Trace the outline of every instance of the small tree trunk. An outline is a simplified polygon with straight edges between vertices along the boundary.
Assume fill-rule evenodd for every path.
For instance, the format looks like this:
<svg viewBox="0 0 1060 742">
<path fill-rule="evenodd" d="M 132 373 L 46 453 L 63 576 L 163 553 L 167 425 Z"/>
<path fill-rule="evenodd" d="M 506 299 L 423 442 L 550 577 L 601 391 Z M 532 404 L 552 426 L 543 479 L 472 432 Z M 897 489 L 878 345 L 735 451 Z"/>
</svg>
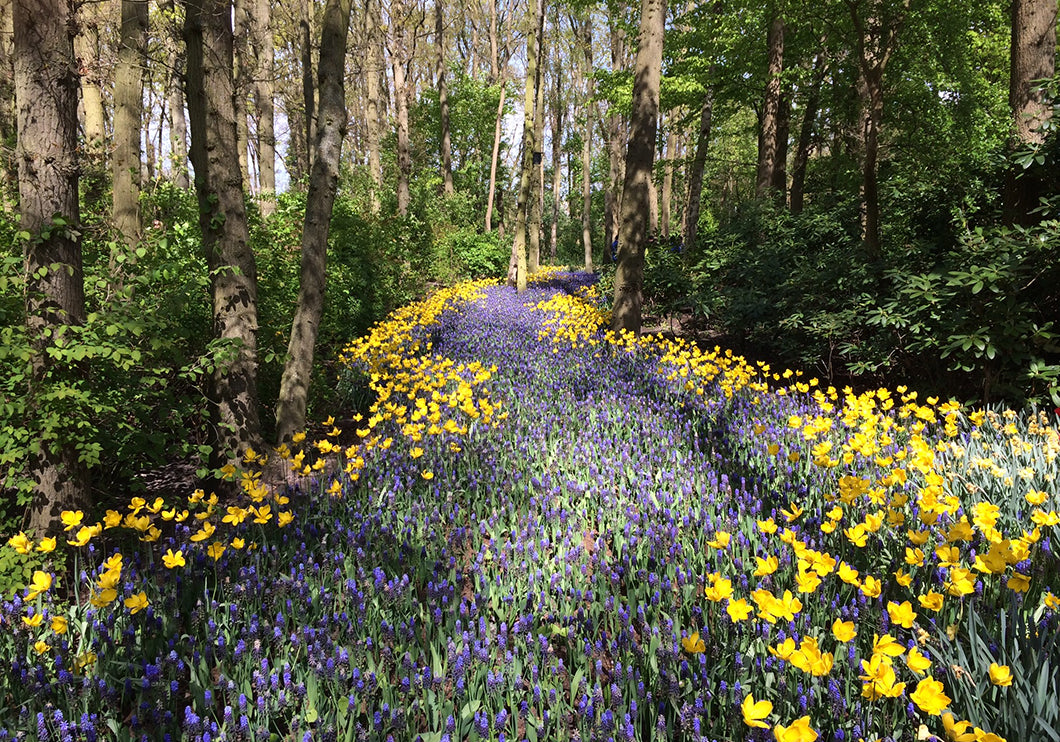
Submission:
<svg viewBox="0 0 1060 742">
<path fill-rule="evenodd" d="M 862 226 L 862 246 L 867 258 L 871 260 L 879 259 L 881 252 L 879 213 L 878 170 L 879 132 L 883 111 L 883 101 L 882 80 L 878 69 L 863 70 L 859 88 L 862 100 L 862 116 L 861 120 L 862 152 L 861 216 Z"/>
<path fill-rule="evenodd" d="M 142 228 L 140 207 L 141 163 L 141 136 L 143 129 L 143 71 L 146 65 L 146 50 L 148 26 L 148 8 L 146 0 L 121 0 L 121 35 L 115 79 L 114 140 L 112 197 L 114 226 L 129 247 L 135 246 L 141 240 Z"/>
<path fill-rule="evenodd" d="M 532 197 L 533 154 L 535 149 L 534 134 L 534 112 L 536 100 L 536 83 L 538 71 L 538 44 L 543 28 L 543 0 L 530 0 L 527 11 L 529 33 L 527 35 L 527 66 L 524 99 L 524 121 L 520 181 L 516 210 L 516 221 L 512 257 L 509 268 L 508 283 L 516 288 L 518 293 L 524 293 L 527 283 L 527 267 L 526 244 L 529 203 Z"/>
<path fill-rule="evenodd" d="M 249 133 L 247 104 L 252 83 L 253 69 L 249 51 L 249 34 L 251 22 L 251 0 L 233 0 L 234 7 L 233 18 L 233 52 L 235 96 L 234 100 L 237 131 L 237 145 L 240 168 L 245 189 L 254 190 L 255 185 L 252 175 L 248 153 L 249 149 Z"/>
<path fill-rule="evenodd" d="M 299 174 L 307 176 L 312 166 L 313 144 L 316 140 L 315 133 L 316 122 L 314 69 L 312 59 L 311 0 L 300 0 L 299 5 L 300 16 L 299 25 L 302 33 L 301 62 L 304 121 L 304 171 Z"/>
<path fill-rule="evenodd" d="M 528 258 L 528 271 L 531 275 L 538 272 L 540 264 L 540 254 L 543 219 L 544 173 L 542 144 L 543 146 L 543 111 L 544 107 L 543 84 L 543 45 L 539 44 L 538 64 L 535 77 L 534 144 L 532 182 L 532 197 L 530 207 L 528 230 L 529 253 Z M 545 0 L 538 0 L 543 8 Z"/>
<path fill-rule="evenodd" d="M 496 179 L 499 156 L 500 145 L 502 138 L 503 117 L 506 92 L 506 81 L 501 79 L 500 94 L 495 122 L 495 129 L 493 141 L 485 222 L 486 231 L 492 231 L 493 227 L 492 220 L 496 190 Z"/>
<path fill-rule="evenodd" d="M 100 30 L 102 5 L 84 4 L 79 7 L 79 18 L 80 32 L 74 40 L 80 73 L 81 103 L 85 144 L 81 166 L 85 189 L 85 204 L 92 213 L 104 213 L 103 200 L 107 185 L 107 144 L 103 95 L 103 72 L 100 51 Z"/>
<path fill-rule="evenodd" d="M 276 171 L 275 164 L 276 154 L 274 100 L 274 70 L 275 54 L 272 25 L 271 4 L 268 0 L 255 0 L 251 23 L 250 40 L 254 71 L 253 87 L 255 108 L 257 152 L 258 158 L 259 208 L 263 216 L 268 216 L 275 211 Z"/>
<path fill-rule="evenodd" d="M 183 43 L 178 43 L 180 32 L 177 24 L 176 11 L 173 0 L 165 0 L 160 6 L 165 25 L 163 36 L 163 43 L 172 62 L 166 77 L 166 101 L 170 125 L 169 133 L 171 170 L 173 183 L 179 188 L 185 189 L 189 188 L 187 124 L 185 113 L 184 76 L 185 57 Z"/>
<path fill-rule="evenodd" d="M 805 108 L 792 168 L 789 207 L 793 214 L 800 214 L 804 207 L 804 188 L 807 165 L 812 144 L 820 97 L 820 87 L 823 81 L 825 67 L 822 60 L 824 55 L 815 56 L 813 75 L 806 99 Z"/>
<path fill-rule="evenodd" d="M 781 95 L 781 77 L 783 70 L 785 24 L 781 15 L 776 15 L 771 21 L 767 36 L 768 56 L 768 65 L 767 80 L 761 119 L 760 143 L 759 150 L 756 181 L 756 197 L 765 198 L 774 185 L 775 171 L 778 165 L 778 123 Z"/>
<path fill-rule="evenodd" d="M 649 187 L 654 161 L 666 11 L 666 0 L 643 0 L 639 42 L 634 77 L 630 139 L 626 159 L 626 170 L 622 201 L 622 219 L 612 314 L 612 328 L 639 334 L 641 329 L 644 256 L 647 239 Z"/>
<path fill-rule="evenodd" d="M 17 104 L 17 160 L 19 164 L 20 229 L 32 236 L 23 244 L 26 281 L 26 323 L 32 351 L 29 397 L 31 406 L 37 389 L 49 380 L 55 383 L 63 374 L 73 376 L 76 371 L 57 362 L 46 352 L 63 326 L 81 324 L 85 318 L 83 266 L 78 232 L 80 225 L 77 157 L 77 108 L 78 80 L 74 63 L 73 10 L 70 0 L 13 0 L 14 81 Z M 87 472 L 72 441 L 64 440 L 61 429 L 59 440 L 42 440 L 27 465 L 35 484 L 28 519 L 29 530 L 39 536 L 59 531 L 61 510 L 84 508 L 90 503 Z"/>
<path fill-rule="evenodd" d="M 407 216 L 411 198 L 410 188 L 411 166 L 411 156 L 409 136 L 409 95 L 406 70 L 407 57 L 406 38 L 406 9 L 403 0 L 398 0 L 391 5 L 391 60 L 393 76 L 395 112 L 397 132 L 397 211 L 400 216 Z"/>
<path fill-rule="evenodd" d="M 660 206 L 660 219 L 661 233 L 664 238 L 669 238 L 670 234 L 672 200 L 674 151 L 676 147 L 676 133 L 672 124 L 667 132 L 664 170 Z"/>
<path fill-rule="evenodd" d="M 621 213 L 621 201 L 623 180 L 624 150 L 623 123 L 622 116 L 613 108 L 608 118 L 609 168 L 608 190 L 605 195 L 605 249 L 609 249 L 620 228 L 616 223 Z M 626 68 L 626 38 L 624 30 L 618 21 L 625 11 L 625 0 L 619 0 L 608 17 L 612 70 L 617 72 Z"/>
<path fill-rule="evenodd" d="M 713 105 L 713 92 L 708 88 L 701 107 L 700 123 L 696 143 L 696 148 L 688 178 L 688 193 L 686 201 L 684 228 L 684 243 L 687 254 L 692 254 L 696 246 L 698 226 L 702 196 L 703 173 L 711 136 Z"/>
<path fill-rule="evenodd" d="M 210 397 L 213 403 L 214 464 L 234 462 L 248 446 L 259 446 L 260 436 L 257 383 L 257 282 L 255 258 L 250 247 L 238 151 L 234 101 L 232 9 L 231 0 L 187 0 L 185 30 L 187 51 L 188 101 L 191 130 L 191 152 L 205 254 L 211 282 L 214 335 L 234 355 L 225 363 L 219 363 L 210 380 Z"/>
<path fill-rule="evenodd" d="M 317 150 L 310 178 L 302 240 L 300 287 L 276 411 L 276 439 L 282 442 L 305 428 L 308 391 L 311 378 L 315 345 L 323 309 L 325 291 L 328 230 L 337 189 L 342 144 L 347 125 L 344 83 L 344 66 L 352 2 L 348 0 L 328 0 L 324 13 L 318 73 L 320 101 Z"/>
<path fill-rule="evenodd" d="M 372 212 L 378 214 L 381 207 L 380 193 L 383 185 L 381 158 L 381 142 L 380 105 L 381 95 L 379 81 L 380 73 L 383 68 L 382 49 L 378 36 L 380 24 L 377 0 L 368 0 L 364 14 L 365 41 L 367 48 L 366 86 L 367 90 L 366 113 L 366 124 L 368 159 L 368 167 L 373 186 L 371 197 Z"/>
<path fill-rule="evenodd" d="M 554 265 L 557 261 L 558 239 L 558 222 L 559 218 L 562 180 L 562 152 L 563 118 L 564 104 L 558 66 L 553 66 L 553 99 L 551 123 L 552 127 L 552 163 L 553 167 L 552 190 L 553 199 L 552 208 L 550 238 L 550 263 Z"/>
<path fill-rule="evenodd" d="M 581 24 L 581 34 L 584 63 L 583 76 L 586 86 L 584 109 L 585 117 L 581 158 L 582 158 L 582 239 L 584 251 L 584 268 L 587 273 L 594 270 L 591 231 L 592 180 L 591 169 L 591 146 L 593 131 L 593 113 L 594 109 L 593 94 L 592 24 L 587 16 Z"/>
<path fill-rule="evenodd" d="M 453 179 L 451 156 L 450 118 L 445 65 L 444 28 L 442 10 L 442 0 L 435 0 L 435 41 L 437 48 L 437 87 L 439 96 L 441 136 L 440 153 L 443 184 L 443 193 L 447 196 L 453 195 L 455 191 Z"/>
</svg>

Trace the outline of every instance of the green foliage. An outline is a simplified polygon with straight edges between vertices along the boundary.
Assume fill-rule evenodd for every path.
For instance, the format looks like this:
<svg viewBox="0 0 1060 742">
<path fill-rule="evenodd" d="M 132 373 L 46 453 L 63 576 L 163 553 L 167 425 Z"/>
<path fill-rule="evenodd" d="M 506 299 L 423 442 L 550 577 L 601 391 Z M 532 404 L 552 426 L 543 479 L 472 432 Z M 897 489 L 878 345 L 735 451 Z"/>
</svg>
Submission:
<svg viewBox="0 0 1060 742">
<path fill-rule="evenodd" d="M 444 235 L 438 248 L 455 271 L 458 279 L 475 279 L 501 276 L 506 271 L 510 255 L 510 249 L 507 244 L 502 244 L 496 232 L 485 233 L 481 229 L 463 227 Z"/>
<path fill-rule="evenodd" d="M 1060 689 L 1060 634 L 1057 630 L 1055 615 L 1051 620 L 1042 620 L 1041 610 L 1036 612 L 1011 592 L 1007 606 L 1000 611 L 993 607 L 981 612 L 975 603 L 969 604 L 952 638 L 943 626 L 936 626 L 934 641 L 928 646 L 944 676 L 944 684 L 951 694 L 955 711 L 959 718 L 968 719 L 974 726 L 990 730 L 1008 740 L 1048 740 L 1060 742 L 1060 707 L 1056 702 Z M 1010 686 L 995 686 L 990 681 L 990 663 L 1010 667 L 1013 681 Z"/>
</svg>

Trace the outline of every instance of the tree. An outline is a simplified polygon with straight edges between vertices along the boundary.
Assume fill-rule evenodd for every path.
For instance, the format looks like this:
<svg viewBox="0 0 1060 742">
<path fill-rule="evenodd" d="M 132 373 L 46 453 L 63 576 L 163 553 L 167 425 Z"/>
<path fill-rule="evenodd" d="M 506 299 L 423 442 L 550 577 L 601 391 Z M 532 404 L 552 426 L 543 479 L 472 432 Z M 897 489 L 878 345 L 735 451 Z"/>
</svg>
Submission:
<svg viewBox="0 0 1060 742">
<path fill-rule="evenodd" d="M 585 122 L 582 139 L 582 213 L 581 217 L 585 272 L 593 272 L 593 258 L 591 232 L 591 212 L 592 194 L 591 171 L 591 150 L 593 126 L 593 73 L 592 28 L 591 20 L 587 14 L 580 25 L 581 30 L 580 37 L 583 55 L 583 75 L 585 90 L 583 110 L 585 117 Z"/>
<path fill-rule="evenodd" d="M 258 160 L 258 186 L 259 206 L 263 215 L 267 216 L 274 211 L 276 183 L 275 155 L 274 74 L 275 53 L 272 26 L 271 3 L 267 0 L 254 0 L 253 11 L 250 15 L 249 32 L 248 36 L 251 67 L 253 71 L 252 86 L 254 102 L 256 145 Z"/>
<path fill-rule="evenodd" d="M 383 184 L 381 160 L 381 120 L 382 98 L 380 76 L 384 68 L 382 46 L 378 37 L 378 30 L 380 26 L 378 0 L 366 0 L 363 17 L 364 43 L 367 47 L 365 76 L 366 88 L 366 107 L 367 163 L 373 186 L 371 197 L 371 208 L 374 213 L 378 213 L 381 207 L 380 194 Z"/>
<path fill-rule="evenodd" d="M 707 153 L 709 148 L 713 121 L 714 93 L 709 87 L 705 92 L 700 109 L 700 118 L 696 141 L 696 146 L 689 174 L 684 219 L 684 240 L 685 248 L 690 254 L 694 249 L 696 244 L 702 196 L 703 178 Z"/>
<path fill-rule="evenodd" d="M 160 4 L 163 26 L 162 43 L 171 64 L 167 71 L 166 82 L 166 105 L 169 113 L 170 129 L 170 153 L 172 180 L 178 188 L 186 189 L 191 185 L 187 166 L 188 156 L 187 124 L 185 112 L 184 77 L 185 54 L 184 45 L 178 42 L 181 33 L 175 6 L 173 0 L 163 0 Z"/>
<path fill-rule="evenodd" d="M 231 0 L 187 0 L 184 32 L 187 49 L 188 104 L 191 127 L 191 158 L 194 169 L 204 250 L 210 276 L 213 311 L 214 336 L 219 348 L 209 386 L 213 409 L 214 463 L 229 460 L 260 441 L 257 381 L 257 280 L 255 259 L 250 246 L 238 152 L 234 97 L 232 8 Z"/>
<path fill-rule="evenodd" d="M 73 373 L 75 369 L 65 368 L 46 351 L 67 326 L 82 324 L 85 318 L 83 264 L 78 230 L 80 226 L 77 155 L 77 104 L 79 83 L 74 59 L 73 28 L 74 6 L 70 0 L 14 0 L 13 9 L 15 95 L 17 103 L 17 160 L 19 167 L 20 228 L 23 239 L 25 274 L 27 278 L 26 325 L 32 348 L 30 398 L 51 374 Z M 35 485 L 29 513 L 29 529 L 39 535 L 56 530 L 62 510 L 80 508 L 89 502 L 87 472 L 74 446 L 65 440 L 44 438 L 34 452 L 30 466 Z"/>
<path fill-rule="evenodd" d="M 761 117 L 756 185 L 756 197 L 761 198 L 767 197 L 773 189 L 777 169 L 781 166 L 780 137 L 782 133 L 786 145 L 787 131 L 785 126 L 782 132 L 780 124 L 781 115 L 782 82 L 781 77 L 784 67 L 784 50 L 785 24 L 783 16 L 776 11 L 770 22 L 767 37 L 768 61 L 767 79 Z"/>
<path fill-rule="evenodd" d="M 531 0 L 527 10 L 528 28 L 526 45 L 527 63 L 524 90 L 524 107 L 520 182 L 517 200 L 515 232 L 508 276 L 508 284 L 514 286 L 519 294 L 525 291 L 527 282 L 527 254 L 526 250 L 529 203 L 533 193 L 532 184 L 535 141 L 534 113 L 536 105 L 536 89 L 539 72 L 538 60 L 544 25 L 543 0 Z"/>
<path fill-rule="evenodd" d="M 643 0 L 637 56 L 635 65 L 630 137 L 626 158 L 626 171 L 623 189 L 618 261 L 615 277 L 612 326 L 616 331 L 622 329 L 639 334 L 641 327 L 644 252 L 647 241 L 647 224 L 649 209 L 649 188 L 654 162 L 666 12 L 666 0 Z"/>
<path fill-rule="evenodd" d="M 440 152 L 443 187 L 443 192 L 447 197 L 455 193 L 453 178 L 450 127 L 450 116 L 447 85 L 446 81 L 445 40 L 442 7 L 442 0 L 435 0 L 435 30 L 437 85 L 439 99 L 441 136 L 440 137 Z"/>
<path fill-rule="evenodd" d="M 352 0 L 328 0 L 324 12 L 318 71 L 319 101 L 316 149 L 308 189 L 302 237 L 300 287 L 276 411 L 276 439 L 283 442 L 305 427 L 307 399 L 317 335 L 322 314 L 325 289 L 327 244 L 330 220 L 337 190 L 342 145 L 347 126 L 347 113 L 345 104 L 344 69 Z"/>
<path fill-rule="evenodd" d="M 406 6 L 405 0 L 396 0 L 390 6 L 390 50 L 393 79 L 395 111 L 397 135 L 397 213 L 403 217 L 407 215 L 411 200 L 410 181 L 412 167 L 409 134 L 409 107 L 408 64 L 412 56 L 408 40 L 408 26 L 412 21 L 415 10 Z"/>
<path fill-rule="evenodd" d="M 1053 77 L 1055 72 L 1056 44 L 1057 0 L 1013 0 L 1011 7 L 1011 30 L 1009 102 L 1014 122 L 1014 133 L 1011 145 L 1013 149 L 1041 145 L 1045 140 L 1043 125 L 1051 118 L 1052 109 L 1035 82 Z M 1030 212 L 1037 207 L 1041 188 L 1040 178 L 1031 172 L 1009 172 L 1005 190 L 1005 204 L 1006 216 L 1009 221 L 1027 221 Z"/>
<path fill-rule="evenodd" d="M 121 0 L 121 30 L 114 90 L 114 135 L 112 201 L 114 227 L 128 246 L 134 246 L 141 238 L 142 228 L 140 208 L 141 160 L 141 136 L 143 128 L 143 77 L 146 64 L 146 52 L 148 28 L 148 0 Z"/>
<path fill-rule="evenodd" d="M 80 73 L 81 105 L 85 143 L 81 164 L 86 188 L 85 201 L 90 209 L 102 211 L 102 200 L 106 191 L 107 141 L 106 132 L 106 117 L 103 100 L 104 78 L 101 49 L 100 27 L 103 23 L 104 4 L 98 3 L 84 3 L 79 5 L 77 15 L 79 31 L 75 39 L 75 52 Z"/>
</svg>

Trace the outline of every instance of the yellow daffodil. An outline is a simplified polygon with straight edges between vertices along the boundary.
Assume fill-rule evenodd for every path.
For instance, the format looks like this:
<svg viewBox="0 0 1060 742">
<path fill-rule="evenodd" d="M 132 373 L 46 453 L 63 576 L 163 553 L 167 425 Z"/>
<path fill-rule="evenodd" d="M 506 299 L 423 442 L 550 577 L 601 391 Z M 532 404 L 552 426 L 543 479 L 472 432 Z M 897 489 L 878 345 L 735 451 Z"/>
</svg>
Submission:
<svg viewBox="0 0 1060 742">
<path fill-rule="evenodd" d="M 50 650 L 52 647 L 43 640 L 39 640 L 33 644 L 34 650 L 40 655 L 44 654 Z"/>
<path fill-rule="evenodd" d="M 809 716 L 804 716 L 793 722 L 790 726 L 786 726 L 778 724 L 773 728 L 774 736 L 776 742 L 813 742 L 818 739 L 818 734 L 810 725 L 810 720 Z"/>
<path fill-rule="evenodd" d="M 853 621 L 843 621 L 840 619 L 836 619 L 831 628 L 833 635 L 838 642 L 850 642 L 857 634 Z"/>
<path fill-rule="evenodd" d="M 775 556 L 771 556 L 764 558 L 755 556 L 757 566 L 752 576 L 761 577 L 775 573 L 779 566 L 779 559 Z"/>
<path fill-rule="evenodd" d="M 51 617 L 50 626 L 53 632 L 59 635 L 65 634 L 68 629 L 68 619 L 64 616 L 60 616 L 56 615 Z"/>
<path fill-rule="evenodd" d="M 1012 686 L 1013 676 L 1010 667 L 1006 665 L 1000 665 L 993 661 L 989 667 L 989 674 L 990 682 L 994 685 L 1004 687 Z"/>
<path fill-rule="evenodd" d="M 694 654 L 703 653 L 705 650 L 705 642 L 701 639 L 698 631 L 686 637 L 682 638 L 681 643 L 682 647 L 687 654 Z"/>
<path fill-rule="evenodd" d="M 57 539 L 54 537 L 46 537 L 41 539 L 36 549 L 38 552 L 45 553 L 51 553 L 56 547 Z"/>
<path fill-rule="evenodd" d="M 29 628 L 37 628 L 42 624 L 43 618 L 43 614 L 38 612 L 30 616 L 23 616 L 22 621 L 25 626 Z"/>
<path fill-rule="evenodd" d="M 163 565 L 168 569 L 172 569 L 185 566 L 186 562 L 181 549 L 174 553 L 171 548 L 162 557 Z"/>
<path fill-rule="evenodd" d="M 147 597 L 145 592 L 141 591 L 141 592 L 130 597 L 124 600 L 125 607 L 129 609 L 131 614 L 136 614 L 148 606 L 150 602 Z"/>
<path fill-rule="evenodd" d="M 918 675 L 923 675 L 931 665 L 931 660 L 924 656 L 915 646 L 908 651 L 906 658 L 906 664 L 912 671 Z"/>
<path fill-rule="evenodd" d="M 714 539 L 707 541 L 707 545 L 713 548 L 721 550 L 726 548 L 729 546 L 731 539 L 731 533 L 723 531 L 718 531 L 715 535 Z"/>
<path fill-rule="evenodd" d="M 30 553 L 33 547 L 33 543 L 22 531 L 8 540 L 8 545 L 15 549 L 16 552 L 23 555 Z"/>
<path fill-rule="evenodd" d="M 79 526 L 84 518 L 84 513 L 81 511 L 62 511 L 60 515 L 65 531 L 70 531 Z"/>
<path fill-rule="evenodd" d="M 951 699 L 945 695 L 943 683 L 930 678 L 920 680 L 915 691 L 910 694 L 910 699 L 924 712 L 934 716 L 940 715 L 951 703 Z"/>
<path fill-rule="evenodd" d="M 753 611 L 752 607 L 744 598 L 734 601 L 730 598 L 727 605 L 726 610 L 732 622 L 735 623 L 746 620 Z"/>
<path fill-rule="evenodd" d="M 893 623 L 904 628 L 908 629 L 912 628 L 913 622 L 917 615 L 909 601 L 905 601 L 900 604 L 890 601 L 886 607 L 890 618 Z"/>
<path fill-rule="evenodd" d="M 38 570 L 33 573 L 30 585 L 25 596 L 25 600 L 29 601 L 34 599 L 39 595 L 49 590 L 52 586 L 53 578 L 51 574 Z"/>
<path fill-rule="evenodd" d="M 226 549 L 225 545 L 218 541 L 216 541 L 208 547 L 207 551 L 208 555 L 216 561 L 220 559 Z"/>
</svg>

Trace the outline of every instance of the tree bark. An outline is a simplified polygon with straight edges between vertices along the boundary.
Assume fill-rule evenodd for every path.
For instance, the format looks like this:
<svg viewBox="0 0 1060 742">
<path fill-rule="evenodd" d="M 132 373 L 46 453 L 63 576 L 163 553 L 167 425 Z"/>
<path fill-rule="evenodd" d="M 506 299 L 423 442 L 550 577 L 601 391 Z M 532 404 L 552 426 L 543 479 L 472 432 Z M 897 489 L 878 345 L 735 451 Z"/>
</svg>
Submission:
<svg viewBox="0 0 1060 742">
<path fill-rule="evenodd" d="M 667 133 L 664 170 L 660 204 L 660 225 L 663 238 L 669 238 L 672 213 L 672 198 L 674 163 L 674 153 L 677 141 L 675 127 L 671 124 Z"/>
<path fill-rule="evenodd" d="M 559 218 L 562 181 L 562 143 L 565 103 L 563 99 L 559 65 L 555 64 L 552 69 L 553 75 L 553 93 L 551 122 L 552 134 L 552 146 L 551 157 L 553 169 L 552 186 L 552 193 L 553 197 L 549 247 L 550 263 L 555 264 L 557 260 L 558 240 L 558 222 Z"/>
<path fill-rule="evenodd" d="M 178 43 L 180 34 L 173 0 L 164 0 L 160 5 L 164 26 L 162 43 L 172 64 L 166 75 L 166 102 L 170 124 L 170 161 L 171 175 L 173 182 L 179 189 L 189 189 L 187 123 L 185 113 L 184 77 L 185 55 L 183 43 Z"/>
<path fill-rule="evenodd" d="M 142 227 L 140 206 L 141 164 L 141 136 L 143 129 L 143 73 L 146 66 L 146 51 L 148 27 L 148 0 L 121 0 L 121 29 L 114 92 L 114 135 L 112 201 L 114 227 L 129 247 L 135 246 L 141 239 Z"/>
<path fill-rule="evenodd" d="M 1009 101 L 1014 123 L 1014 132 L 1010 147 L 1014 151 L 1021 148 L 1042 145 L 1045 140 L 1044 125 L 1051 119 L 1052 109 L 1042 92 L 1036 88 L 1035 81 L 1052 77 L 1055 73 L 1057 0 L 1013 0 L 1011 7 L 1011 43 Z M 1038 206 L 1042 188 L 1041 178 L 1030 169 L 1020 172 L 1011 168 L 1006 177 L 1004 197 L 1006 221 L 1010 223 L 1029 223 L 1034 221 L 1030 212 Z"/>
<path fill-rule="evenodd" d="M 540 254 L 543 218 L 544 178 L 543 151 L 544 89 L 543 34 L 538 42 L 538 59 L 535 80 L 534 131 L 534 144 L 532 180 L 532 194 L 528 224 L 528 272 L 532 275 L 538 272 L 540 264 Z M 543 9 L 546 0 L 538 0 Z"/>
<path fill-rule="evenodd" d="M 214 464 L 234 462 L 248 446 L 257 447 L 261 436 L 258 405 L 257 376 L 257 276 L 254 255 L 250 247 L 237 145 L 236 111 L 234 106 L 232 0 L 187 0 L 184 32 L 187 46 L 188 103 L 191 127 L 191 157 L 194 169 L 204 247 L 211 283 L 214 336 L 231 355 L 218 364 L 210 379 L 209 395 L 213 405 Z"/>
<path fill-rule="evenodd" d="M 314 70 L 312 60 L 311 0 L 300 0 L 299 7 L 301 16 L 299 24 L 302 33 L 301 62 L 304 121 L 304 170 L 299 176 L 307 176 L 312 167 L 313 149 L 313 143 L 316 139 L 315 134 L 316 123 Z"/>
<path fill-rule="evenodd" d="M 813 74 L 807 94 L 804 113 L 795 154 L 793 160 L 789 202 L 790 211 L 794 214 L 800 214 L 804 207 L 804 189 L 806 172 L 819 108 L 820 90 L 826 68 L 821 53 L 814 58 Z"/>
<path fill-rule="evenodd" d="M 622 199 L 622 216 L 612 313 L 612 326 L 615 331 L 624 330 L 637 334 L 641 332 L 644 255 L 647 239 L 649 187 L 654 161 L 666 11 L 666 0 L 643 0 L 639 42 L 635 69 L 630 138 L 626 158 L 626 168 Z"/>
<path fill-rule="evenodd" d="M 700 114 L 700 123 L 697 135 L 695 152 L 688 178 L 688 191 L 686 201 L 684 225 L 684 240 L 686 254 L 692 255 L 696 247 L 698 227 L 701 205 L 703 176 L 707 154 L 710 144 L 713 108 L 713 92 L 709 87 L 704 96 Z"/>
<path fill-rule="evenodd" d="M 253 79 L 253 68 L 249 48 L 249 37 L 252 11 L 251 0 L 232 0 L 234 6 L 233 15 L 233 46 L 235 119 L 237 128 L 237 147 L 244 188 L 252 191 L 255 185 L 249 158 L 249 150 L 248 101 Z"/>
<path fill-rule="evenodd" d="M 407 17 L 409 13 L 403 0 L 396 0 L 390 5 L 391 56 L 397 136 L 397 213 L 402 217 L 407 216 L 411 198 L 410 186 L 411 168 L 411 159 L 409 121 L 409 95 L 406 65 L 408 61 L 406 34 Z"/>
<path fill-rule="evenodd" d="M 785 23 L 783 17 L 778 14 L 771 20 L 767 36 L 768 60 L 767 79 L 762 109 L 756 182 L 756 197 L 761 198 L 767 197 L 774 185 L 775 173 L 778 163 L 778 122 L 781 99 L 781 77 L 783 70 Z"/>
<path fill-rule="evenodd" d="M 486 208 L 485 227 L 487 232 L 493 230 L 492 219 L 496 194 L 496 178 L 499 159 L 499 153 L 502 136 L 503 118 L 506 95 L 506 79 L 500 79 L 500 93 L 496 118 L 491 159 L 490 173 Z"/>
<path fill-rule="evenodd" d="M 18 169 L 14 154 L 17 126 L 17 114 L 14 83 L 13 13 L 13 0 L 0 0 L 0 204 L 5 214 L 14 214 L 17 209 L 18 179 Z"/>
<path fill-rule="evenodd" d="M 85 189 L 85 204 L 91 211 L 103 213 L 104 208 L 103 201 L 107 186 L 107 160 L 108 148 L 105 123 L 106 119 L 102 93 L 104 85 L 100 46 L 100 25 L 102 21 L 102 5 L 87 3 L 79 6 L 78 17 L 80 31 L 74 40 L 80 74 L 81 106 L 85 143 L 81 167 Z"/>
<path fill-rule="evenodd" d="M 543 30 L 543 0 L 530 0 L 527 10 L 528 25 L 527 42 L 527 65 L 524 92 L 524 113 L 520 183 L 517 200 L 515 232 L 508 276 L 508 284 L 515 287 L 518 293 L 524 293 L 527 283 L 527 231 L 529 203 L 532 197 L 533 154 L 535 149 L 534 134 L 534 113 L 536 101 L 536 83 L 538 72 L 538 46 Z"/>
<path fill-rule="evenodd" d="M 613 108 L 608 117 L 609 166 L 609 177 L 608 188 L 605 194 L 605 249 L 609 248 L 620 228 L 615 222 L 621 213 L 621 204 L 624 160 L 623 117 Z M 612 68 L 613 72 L 624 69 L 626 65 L 626 37 L 617 17 L 624 13 L 625 0 L 619 0 L 608 19 Z"/>
<path fill-rule="evenodd" d="M 275 211 L 276 172 L 275 163 L 276 154 L 274 98 L 275 54 L 272 24 L 271 3 L 267 0 L 254 0 L 253 12 L 250 18 L 250 32 L 249 37 L 251 57 L 254 72 L 252 83 L 256 124 L 256 147 L 258 158 L 258 186 L 259 208 L 263 216 L 268 216 Z"/>
<path fill-rule="evenodd" d="M 382 48 L 379 38 L 380 21 L 379 16 L 378 0 L 367 0 L 364 14 L 365 40 L 367 47 L 367 65 L 365 82 L 367 91 L 366 110 L 367 157 L 369 173 L 373 184 L 371 199 L 371 209 L 374 214 L 378 214 L 381 208 L 380 192 L 383 186 L 383 180 L 381 160 L 381 100 L 380 73 L 383 68 Z"/>
<path fill-rule="evenodd" d="M 26 324 L 33 352 L 29 395 L 31 404 L 36 390 L 50 378 L 75 372 L 45 352 L 65 326 L 83 323 L 85 316 L 83 265 L 79 237 L 78 166 L 76 152 L 78 128 L 77 113 L 78 77 L 74 59 L 73 22 L 74 11 L 70 0 L 17 0 L 13 3 L 14 67 L 18 135 L 16 155 L 19 165 L 20 229 L 31 236 L 23 243 L 26 278 Z M 89 501 L 87 472 L 73 443 L 63 440 L 61 429 L 57 440 L 41 440 L 28 465 L 35 485 L 28 517 L 28 529 L 39 536 L 58 531 L 61 510 L 85 508 Z"/>
<path fill-rule="evenodd" d="M 442 0 L 435 0 L 435 39 L 437 55 L 436 59 L 437 87 L 439 96 L 440 118 L 440 144 L 441 172 L 443 183 L 443 195 L 450 196 L 455 193 L 452 169 L 451 138 L 450 131 L 450 116 L 447 86 L 446 81 L 444 31 L 442 8 Z"/>
<path fill-rule="evenodd" d="M 592 33 L 592 22 L 587 16 L 581 25 L 582 48 L 584 61 L 583 75 L 586 87 L 584 108 L 585 118 L 581 158 L 582 158 L 582 238 L 584 253 L 584 268 L 587 273 L 594 270 L 591 231 L 592 180 L 591 169 L 591 146 L 593 131 L 593 113 L 594 109 Z"/>
<path fill-rule="evenodd" d="M 310 179 L 302 238 L 300 288 L 276 410 L 276 439 L 282 442 L 305 428 L 307 402 L 315 348 L 325 295 L 327 242 L 331 216 L 337 189 L 342 144 L 347 128 L 344 81 L 344 68 L 352 1 L 348 0 L 328 0 L 324 13 L 318 72 L 320 106 L 316 154 Z"/>
</svg>

